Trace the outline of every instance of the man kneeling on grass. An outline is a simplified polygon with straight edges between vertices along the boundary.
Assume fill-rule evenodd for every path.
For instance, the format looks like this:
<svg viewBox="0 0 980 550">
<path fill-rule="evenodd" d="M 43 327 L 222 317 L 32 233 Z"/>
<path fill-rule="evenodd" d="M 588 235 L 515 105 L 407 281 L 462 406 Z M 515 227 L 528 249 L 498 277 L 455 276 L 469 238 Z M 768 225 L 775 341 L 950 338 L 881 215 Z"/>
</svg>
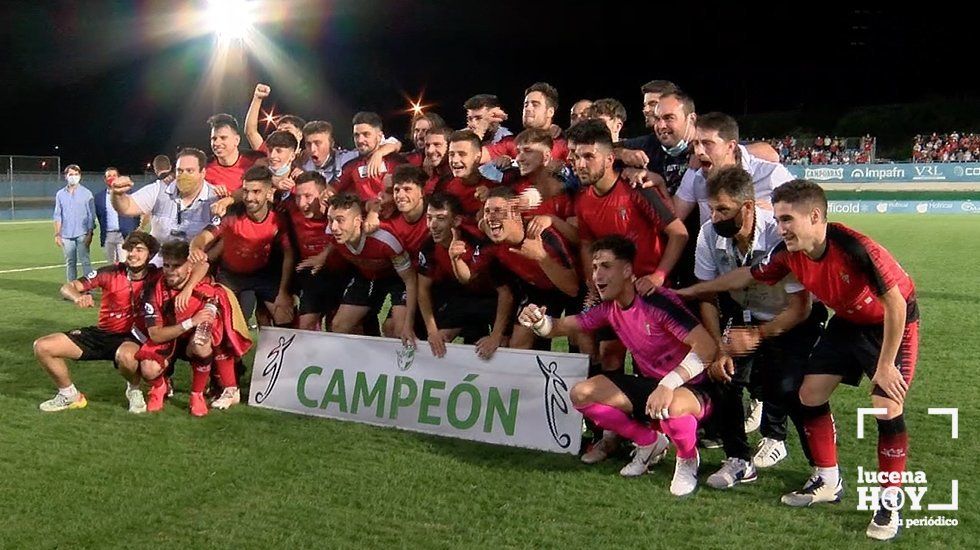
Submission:
<svg viewBox="0 0 980 550">
<path fill-rule="evenodd" d="M 172 241 L 163 245 L 161 252 L 163 263 L 163 277 L 154 285 L 145 290 L 145 318 L 150 341 L 144 343 L 136 355 L 141 373 L 151 384 L 147 408 L 150 412 L 161 411 L 167 390 L 163 375 L 170 363 L 178 358 L 186 359 L 192 366 L 190 413 L 195 416 L 208 415 L 208 407 L 203 394 L 208 382 L 213 361 L 223 392 L 212 404 L 214 408 L 225 409 L 240 402 L 240 395 L 235 374 L 235 360 L 241 358 L 252 345 L 245 319 L 232 292 L 207 277 L 194 287 L 188 299 L 177 301 L 186 287 L 195 264 L 189 261 L 189 244 L 184 241 Z"/>
<path fill-rule="evenodd" d="M 129 411 L 136 414 L 146 412 L 146 405 L 140 387 L 140 378 L 135 357 L 140 345 L 133 326 L 139 315 L 136 308 L 144 287 L 154 284 L 160 277 L 159 269 L 147 262 L 157 253 L 159 246 L 155 238 L 146 233 L 137 231 L 130 234 L 121 246 L 128 254 L 124 262 L 105 266 L 61 287 L 60 294 L 81 308 L 94 308 L 93 290 L 100 289 L 102 296 L 97 325 L 47 335 L 35 341 L 33 346 L 35 358 L 58 387 L 58 394 L 39 405 L 40 411 L 51 412 L 87 407 L 87 399 L 73 384 L 65 359 L 80 361 L 112 360 L 120 373 L 127 381 L 126 397 L 129 403 Z M 198 279 L 206 272 L 207 264 L 203 264 L 203 273 L 198 273 Z"/>
<path fill-rule="evenodd" d="M 582 314 L 555 319 L 546 315 L 545 309 L 532 304 L 524 308 L 519 317 L 520 322 L 539 336 L 553 338 L 610 327 L 633 355 L 638 376 L 615 372 L 601 374 L 574 385 L 569 394 L 575 407 L 601 427 L 633 441 L 637 445 L 633 461 L 619 472 L 624 476 L 640 476 L 667 453 L 668 435 L 678 451 L 670 492 L 677 496 L 688 495 L 696 489 L 699 458 L 697 447 L 697 424 L 710 413 L 710 403 L 703 388 L 705 366 L 715 359 L 717 348 L 713 338 L 671 291 L 660 288 L 645 296 L 638 295 L 633 284 L 633 264 L 636 254 L 636 246 L 624 237 L 613 235 L 595 241 L 591 247 L 593 280 L 602 300 L 601 304 Z"/>
</svg>

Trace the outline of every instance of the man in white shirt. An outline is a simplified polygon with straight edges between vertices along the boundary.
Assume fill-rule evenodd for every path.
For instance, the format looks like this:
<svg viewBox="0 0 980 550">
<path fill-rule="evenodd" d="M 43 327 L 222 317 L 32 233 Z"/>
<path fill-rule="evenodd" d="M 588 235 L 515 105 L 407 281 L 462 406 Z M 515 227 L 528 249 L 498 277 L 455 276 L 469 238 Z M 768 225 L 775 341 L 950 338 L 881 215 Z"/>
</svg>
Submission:
<svg viewBox="0 0 980 550">
<path fill-rule="evenodd" d="M 772 190 L 794 178 L 787 169 L 778 163 L 766 161 L 749 153 L 745 146 L 739 145 L 739 132 L 737 122 L 730 116 L 720 113 L 708 113 L 697 118 L 695 137 L 692 142 L 693 153 L 700 164 L 699 170 L 689 170 L 685 173 L 679 188 L 674 196 L 674 206 L 677 217 L 684 220 L 697 204 L 700 212 L 700 220 L 703 225 L 710 220 L 711 212 L 708 204 L 707 179 L 714 173 L 724 168 L 739 165 L 750 174 L 754 185 L 756 204 L 761 207 L 772 210 L 771 199 Z"/>
<path fill-rule="evenodd" d="M 150 216 L 150 234 L 162 243 L 177 239 L 189 242 L 209 225 L 220 223 L 210 208 L 220 197 L 204 178 L 207 159 L 202 150 L 186 147 L 178 153 L 176 165 L 176 180 L 167 184 L 159 180 L 140 189 L 131 195 L 126 194 L 133 186 L 131 179 L 124 176 L 114 180 L 112 191 L 112 205 L 121 216 L 137 216 L 146 214 Z M 159 266 L 160 259 L 158 255 L 151 262 Z"/>
</svg>

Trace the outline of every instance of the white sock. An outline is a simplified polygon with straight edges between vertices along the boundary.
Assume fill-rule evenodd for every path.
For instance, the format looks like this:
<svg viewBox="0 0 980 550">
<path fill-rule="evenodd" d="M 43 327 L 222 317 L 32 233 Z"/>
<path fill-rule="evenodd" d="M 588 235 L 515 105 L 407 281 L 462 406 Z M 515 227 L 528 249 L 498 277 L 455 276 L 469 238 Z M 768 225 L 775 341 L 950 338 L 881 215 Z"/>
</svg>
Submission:
<svg viewBox="0 0 980 550">
<path fill-rule="evenodd" d="M 827 486 L 836 487 L 839 477 L 839 470 L 837 465 L 832 467 L 816 467 L 816 474 L 822 478 Z"/>
<path fill-rule="evenodd" d="M 127 391 L 135 390 L 139 390 L 140 388 L 140 384 L 138 381 L 136 384 L 130 383 L 132 382 L 127 381 Z"/>
<path fill-rule="evenodd" d="M 77 397 L 79 393 L 74 384 L 72 384 L 64 388 L 59 388 L 58 393 L 66 397 L 66 398 L 73 399 Z"/>
</svg>

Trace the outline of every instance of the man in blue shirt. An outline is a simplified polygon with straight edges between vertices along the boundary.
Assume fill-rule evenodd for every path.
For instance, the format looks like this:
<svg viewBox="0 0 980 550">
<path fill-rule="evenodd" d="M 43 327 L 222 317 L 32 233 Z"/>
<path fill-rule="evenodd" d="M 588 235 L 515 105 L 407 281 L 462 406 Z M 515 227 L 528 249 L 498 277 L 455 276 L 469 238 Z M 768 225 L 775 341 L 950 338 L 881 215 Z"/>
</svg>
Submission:
<svg viewBox="0 0 980 550">
<path fill-rule="evenodd" d="M 89 255 L 89 247 L 92 240 L 95 220 L 94 199 L 91 192 L 80 185 L 81 171 L 78 165 L 72 164 L 65 169 L 65 177 L 67 185 L 56 193 L 54 215 L 55 243 L 62 248 L 66 264 L 66 274 L 68 282 L 78 279 L 76 262 L 80 261 L 86 274 L 92 271 Z"/>
</svg>

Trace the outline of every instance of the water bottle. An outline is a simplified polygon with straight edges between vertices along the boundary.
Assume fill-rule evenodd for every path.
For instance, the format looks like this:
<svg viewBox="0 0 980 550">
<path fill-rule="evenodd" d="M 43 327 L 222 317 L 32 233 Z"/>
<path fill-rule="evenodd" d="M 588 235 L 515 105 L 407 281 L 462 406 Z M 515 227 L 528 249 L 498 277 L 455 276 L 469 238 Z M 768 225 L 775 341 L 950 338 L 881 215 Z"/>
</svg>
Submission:
<svg viewBox="0 0 980 550">
<path fill-rule="evenodd" d="M 203 322 L 196 327 L 193 342 L 196 345 L 203 345 L 209 343 L 211 338 L 211 322 Z M 218 312 L 218 308 L 217 305 L 211 302 L 207 302 L 204 306 L 204 308 L 212 312 L 216 316 Z"/>
</svg>

